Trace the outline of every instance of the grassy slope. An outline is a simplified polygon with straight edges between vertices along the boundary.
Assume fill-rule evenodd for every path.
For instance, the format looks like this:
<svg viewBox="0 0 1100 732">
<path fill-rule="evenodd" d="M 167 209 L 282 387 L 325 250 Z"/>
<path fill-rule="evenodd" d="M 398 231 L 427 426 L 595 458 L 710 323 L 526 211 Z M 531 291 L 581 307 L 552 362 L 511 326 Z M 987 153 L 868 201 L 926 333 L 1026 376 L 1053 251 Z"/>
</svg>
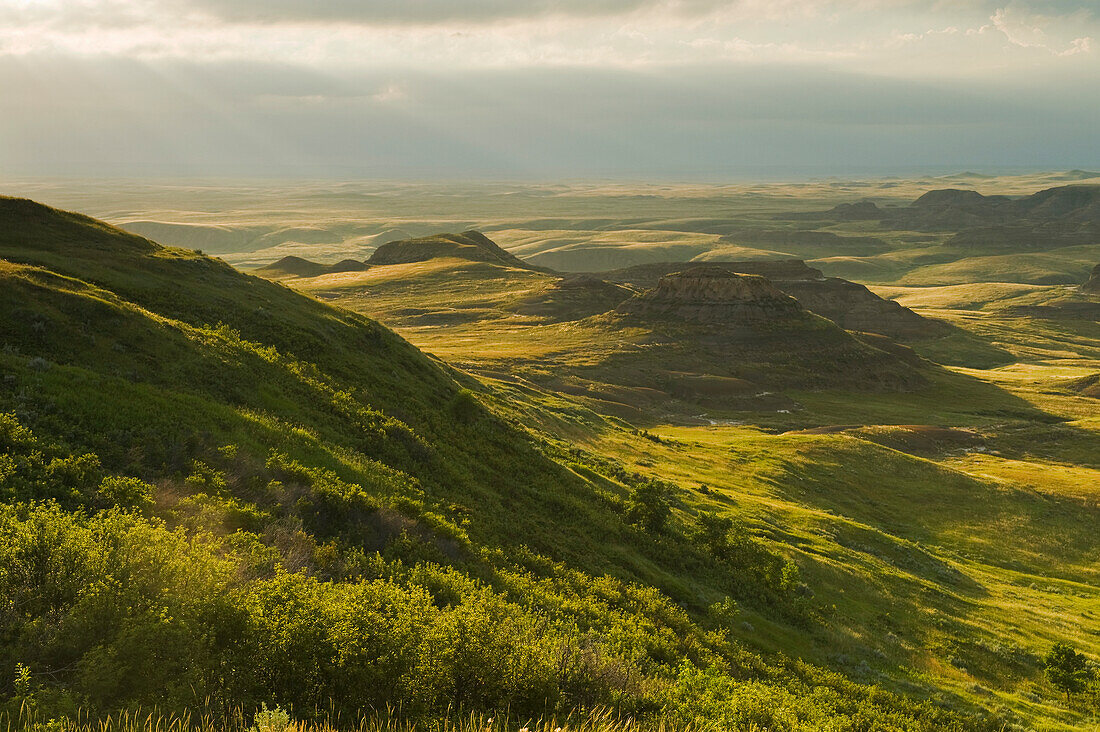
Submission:
<svg viewBox="0 0 1100 732">
<path fill-rule="evenodd" d="M 619 533 L 615 514 L 580 508 L 594 498 L 594 486 L 538 454 L 535 445 L 521 433 L 488 417 L 474 440 L 449 410 L 466 378 L 428 359 L 403 340 L 366 318 L 327 306 L 259 278 L 243 276 L 222 263 L 183 250 L 167 250 L 83 218 L 18 201 L 3 203 L 18 209 L 20 220 L 0 233 L 3 287 L 5 359 L 18 377 L 4 387 L 8 404 L 65 434 L 65 440 L 113 454 L 120 468 L 150 469 L 148 464 L 127 465 L 129 445 L 111 446 L 113 439 L 134 440 L 145 451 L 190 435 L 224 431 L 237 438 L 261 424 L 276 432 L 250 440 L 257 450 L 286 441 L 300 452 L 326 453 L 324 463 L 368 484 L 376 461 L 405 474 L 397 483 L 415 480 L 430 493 L 429 503 L 457 518 L 477 503 L 494 507 L 477 513 L 468 530 L 481 542 L 511 542 L 521 536 L 531 547 L 592 558 L 601 567 L 607 563 L 588 550 L 591 534 Z M 583 513 L 597 523 L 549 527 L 546 517 L 562 511 Z M 39 373 L 27 367 L 32 355 L 57 365 Z M 208 414 L 218 415 L 219 431 L 205 424 Z M 63 421 L 48 412 L 63 403 Z M 560 543 L 563 530 L 571 539 Z"/>
<path fill-rule="evenodd" d="M 649 427 L 672 441 L 656 445 L 626 433 L 547 417 L 570 408 L 540 391 L 519 387 L 512 378 L 496 384 L 512 394 L 510 410 L 527 403 L 522 417 L 643 472 L 681 485 L 687 512 L 709 507 L 731 512 L 779 547 L 794 548 L 820 599 L 837 611 L 812 639 L 754 614 L 745 640 L 845 668 L 852 674 L 890 685 L 931 681 L 979 703 L 1007 704 L 1046 726 L 1075 719 L 1043 696 L 1039 657 L 1053 640 L 1068 639 L 1096 655 L 1097 639 L 1081 631 L 1080 620 L 1100 612 L 1096 563 L 1100 558 L 1092 528 L 1100 518 L 1090 486 L 1097 472 L 1089 463 L 1097 443 L 1095 401 L 1070 394 L 1041 395 L 1051 381 L 1009 379 L 1010 370 L 932 369 L 929 387 L 904 394 L 868 394 L 839 389 L 791 394 L 804 409 L 792 414 L 735 414 L 773 432 L 825 425 L 919 425 L 904 429 L 875 428 L 861 434 L 778 436 L 746 427 Z M 418 271 L 397 272 L 389 287 L 360 295 L 334 288 L 324 292 L 357 309 L 391 319 L 409 339 L 487 374 L 505 371 L 507 364 L 599 361 L 600 338 L 585 338 L 583 327 L 504 317 L 490 308 L 477 323 L 424 326 L 402 312 L 432 311 L 441 305 Z M 1011 343 L 1034 350 L 1047 339 L 1058 379 L 1084 375 L 1100 360 L 1088 336 L 1068 339 L 1082 350 L 1076 362 L 1067 359 L 1066 323 L 1036 327 L 1034 323 L 991 313 L 986 329 L 966 321 L 988 303 L 1052 292 L 1035 285 L 986 285 L 979 288 L 876 288 L 915 306 L 935 304 L 923 312 L 960 326 L 952 335 L 920 345 L 931 358 L 952 352 L 962 362 L 1014 363 L 1022 357 Z M 506 279 L 486 279 L 469 273 L 452 278 L 447 299 L 508 304 Z M 920 424 L 973 429 L 977 441 L 927 445 Z M 594 409 L 615 414 L 618 400 L 645 406 L 644 397 L 622 391 L 579 398 Z M 630 413 L 634 420 L 651 420 L 644 411 Z"/>
<path fill-rule="evenodd" d="M 751 628 L 738 633 L 747 640 L 845 669 L 850 674 L 892 687 L 929 682 L 980 703 L 1006 704 L 1028 716 L 1038 728 L 1058 728 L 1055 719 L 1072 726 L 1080 723 L 1043 692 L 1038 658 L 1053 641 L 1067 638 L 1094 656 L 1100 649 L 1085 620 L 1100 613 L 1096 568 L 1100 556 L 1092 528 L 1100 518 L 1094 492 L 1085 490 L 1096 469 L 1068 462 L 1057 467 L 1057 482 L 1046 475 L 1053 462 L 1017 441 L 1013 430 L 988 432 L 989 454 L 966 453 L 951 445 L 928 457 L 884 447 L 846 435 L 776 436 L 746 427 L 667 427 L 650 428 L 665 441 L 641 443 L 625 434 L 606 434 L 587 443 L 592 451 L 616 457 L 635 470 L 673 480 L 683 488 L 687 510 L 716 509 L 737 517 L 774 544 L 794 549 L 817 598 L 832 610 L 825 627 L 807 637 L 750 613 Z M 1096 446 L 1095 432 L 1078 437 L 1082 446 Z M 1081 426 L 1062 427 L 1071 434 Z"/>
</svg>

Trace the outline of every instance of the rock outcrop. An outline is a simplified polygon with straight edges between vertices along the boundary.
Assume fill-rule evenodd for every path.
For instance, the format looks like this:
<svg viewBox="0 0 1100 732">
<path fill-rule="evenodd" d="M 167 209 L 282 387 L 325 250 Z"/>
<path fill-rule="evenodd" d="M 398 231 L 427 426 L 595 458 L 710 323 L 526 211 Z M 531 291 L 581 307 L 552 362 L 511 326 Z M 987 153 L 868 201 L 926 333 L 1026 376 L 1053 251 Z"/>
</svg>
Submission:
<svg viewBox="0 0 1100 732">
<path fill-rule="evenodd" d="M 933 208 L 939 209 L 962 208 L 983 208 L 995 203 L 1009 201 L 1007 197 L 1001 196 L 991 197 L 983 195 L 974 190 L 960 189 L 939 189 L 927 192 L 916 199 L 911 205 L 912 207 L 928 209 Z"/>
<path fill-rule="evenodd" d="M 335 264 L 325 265 L 294 256 L 288 256 L 253 271 L 258 275 L 271 279 L 294 277 L 311 277 L 333 273 L 363 271 L 375 266 L 417 263 L 439 258 L 463 259 L 474 262 L 484 262 L 508 267 L 550 272 L 549 270 L 531 265 L 505 250 L 480 232 L 471 230 L 458 234 L 440 234 L 432 236 L 392 241 L 378 247 L 366 261 L 346 259 Z"/>
<path fill-rule="evenodd" d="M 620 314 L 650 319 L 672 318 L 696 323 L 715 324 L 738 323 L 763 323 L 776 320 L 787 320 L 805 317 L 805 311 L 795 299 L 785 294 L 762 276 L 738 274 L 724 267 L 713 265 L 694 266 L 662 277 L 655 287 L 626 300 L 615 311 Z"/>
<path fill-rule="evenodd" d="M 1096 373 L 1088 376 L 1067 381 L 1063 384 L 1070 392 L 1091 398 L 1100 399 L 1100 373 Z"/>
<path fill-rule="evenodd" d="M 333 273 L 354 272 L 365 271 L 371 267 L 366 262 L 348 258 L 326 267 L 326 273 Z"/>
<path fill-rule="evenodd" d="M 733 261 L 707 263 L 736 273 L 766 277 L 776 289 L 795 298 L 806 309 L 832 320 L 845 329 L 875 333 L 902 339 L 929 337 L 943 334 L 949 328 L 938 321 L 927 319 L 893 301 L 883 299 L 862 285 L 839 278 L 828 278 L 819 270 L 798 259 L 781 260 Z M 692 263 L 657 263 L 637 266 L 600 274 L 606 279 L 640 288 L 653 288 L 664 275 L 689 267 Z"/>
<path fill-rule="evenodd" d="M 1083 293 L 1094 295 L 1100 295 L 1100 263 L 1092 271 L 1089 280 L 1084 283 L 1080 288 Z"/>
<path fill-rule="evenodd" d="M 716 266 L 736 273 L 762 276 L 773 282 L 804 280 L 824 280 L 824 274 L 819 270 L 809 266 L 802 259 L 769 259 L 740 261 L 716 260 L 704 262 L 663 262 L 644 264 L 598 273 L 593 276 L 612 282 L 625 284 L 644 289 L 656 287 L 661 278 L 669 274 L 698 266 Z"/>
<path fill-rule="evenodd" d="M 640 350 L 619 354 L 613 366 L 626 382 L 681 395 L 685 386 L 700 381 L 695 377 L 722 377 L 721 391 L 728 407 L 737 401 L 743 408 L 761 408 L 760 397 L 788 387 L 811 388 L 855 387 L 868 390 L 891 390 L 916 388 L 925 383 L 918 359 L 903 358 L 893 352 L 894 345 L 885 338 L 887 349 L 858 339 L 829 320 L 809 311 L 763 276 L 737 273 L 718 265 L 696 265 L 661 277 L 656 286 L 623 302 L 608 318 L 608 323 L 647 333 L 638 340 Z M 693 401 L 707 395 L 693 388 Z M 726 388 L 736 382 L 738 390 Z"/>
<path fill-rule="evenodd" d="M 1044 190 L 1025 198 L 1013 201 L 1010 206 L 1015 214 L 1034 219 L 1059 221 L 1065 223 L 1100 223 L 1100 185 L 1078 184 L 1058 187 Z"/>
<path fill-rule="evenodd" d="M 883 218 L 886 214 L 872 201 L 865 200 L 852 203 L 839 204 L 829 212 L 834 215 L 836 219 L 843 221 L 853 221 L 876 220 Z"/>
</svg>

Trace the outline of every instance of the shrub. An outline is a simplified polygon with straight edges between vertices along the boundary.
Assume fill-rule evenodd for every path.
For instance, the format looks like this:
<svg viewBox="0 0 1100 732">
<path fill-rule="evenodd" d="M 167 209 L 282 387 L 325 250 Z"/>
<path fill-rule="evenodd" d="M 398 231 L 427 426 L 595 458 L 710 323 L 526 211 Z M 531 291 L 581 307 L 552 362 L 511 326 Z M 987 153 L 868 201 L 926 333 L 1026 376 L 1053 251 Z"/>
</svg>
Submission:
<svg viewBox="0 0 1100 732">
<path fill-rule="evenodd" d="M 103 478 L 95 494 L 96 502 L 101 508 L 117 507 L 143 509 L 149 507 L 153 501 L 153 486 L 137 478 L 118 476 L 108 476 Z"/>
<path fill-rule="evenodd" d="M 1072 694 L 1080 693 L 1084 691 L 1093 677 L 1093 671 L 1090 667 L 1087 658 L 1065 642 L 1055 644 L 1044 658 L 1045 670 L 1047 677 L 1054 686 L 1066 694 L 1067 698 Z"/>
<path fill-rule="evenodd" d="M 296 484 L 309 489 L 296 500 L 296 507 L 306 527 L 312 532 L 323 538 L 338 536 L 357 538 L 357 531 L 369 517 L 376 513 L 380 507 L 379 501 L 370 495 L 358 484 L 344 481 L 332 471 L 321 468 L 308 467 L 275 450 L 269 456 L 266 467 L 277 479 L 279 484 Z"/>
<path fill-rule="evenodd" d="M 767 604 L 782 610 L 793 617 L 803 616 L 808 609 L 807 602 L 813 595 L 812 591 L 802 583 L 800 570 L 796 564 L 769 550 L 765 545 L 751 537 L 744 527 L 727 517 L 705 512 L 699 514 L 690 535 L 694 542 L 709 553 L 727 573 L 732 585 L 742 599 L 753 599 L 758 605 L 762 599 Z"/>
<path fill-rule="evenodd" d="M 291 726 L 289 714 L 277 705 L 273 709 L 269 709 L 264 702 L 261 709 L 255 713 L 253 725 L 248 732 L 286 732 Z"/>
<path fill-rule="evenodd" d="M 671 508 L 667 489 L 662 485 L 655 482 L 645 482 L 632 489 L 628 503 L 626 516 L 627 521 L 651 533 L 658 534 L 665 532 L 671 513 Z"/>
<path fill-rule="evenodd" d="M 470 390 L 465 388 L 458 391 L 451 400 L 450 407 L 450 414 L 459 422 L 468 424 L 476 420 L 480 415 L 483 409 L 481 404 L 474 393 Z"/>
<path fill-rule="evenodd" d="M 167 709 L 221 693 L 219 664 L 214 661 L 239 635 L 239 615 L 226 594 L 233 568 L 202 543 L 131 514 L 108 511 L 89 517 L 65 512 L 56 506 L 34 506 L 21 509 L 0 508 L 0 597 L 20 612 L 0 612 L 0 675 L 13 679 L 16 660 L 29 666 L 58 689 L 95 710 L 115 709 L 130 704 L 155 704 Z"/>
</svg>

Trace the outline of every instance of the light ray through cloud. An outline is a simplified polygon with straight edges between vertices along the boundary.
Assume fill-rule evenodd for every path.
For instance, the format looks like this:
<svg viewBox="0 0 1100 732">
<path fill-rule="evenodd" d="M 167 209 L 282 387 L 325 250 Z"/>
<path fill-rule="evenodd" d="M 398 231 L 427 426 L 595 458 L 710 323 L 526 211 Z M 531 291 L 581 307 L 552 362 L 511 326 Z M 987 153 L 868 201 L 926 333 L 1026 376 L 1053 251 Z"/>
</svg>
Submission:
<svg viewBox="0 0 1100 732">
<path fill-rule="evenodd" d="M 331 0 L 0 0 L 0 90 L 13 112 L 0 120 L 0 165 L 15 171 L 45 166 L 62 173 L 69 159 L 139 170 L 284 173 L 307 170 L 460 172 L 476 175 L 550 175 L 568 169 L 611 175 L 686 175 L 766 165 L 803 165 L 816 170 L 875 160 L 895 165 L 981 165 L 980 151 L 996 150 L 989 164 L 1096 164 L 1099 153 L 1092 132 L 1100 83 L 1100 18 L 1091 3 L 1081 1 L 943 0 L 538 0 L 443 0 L 359 2 Z M 1035 129 L 1037 117 L 1060 120 L 1060 139 L 1043 141 Z"/>
</svg>

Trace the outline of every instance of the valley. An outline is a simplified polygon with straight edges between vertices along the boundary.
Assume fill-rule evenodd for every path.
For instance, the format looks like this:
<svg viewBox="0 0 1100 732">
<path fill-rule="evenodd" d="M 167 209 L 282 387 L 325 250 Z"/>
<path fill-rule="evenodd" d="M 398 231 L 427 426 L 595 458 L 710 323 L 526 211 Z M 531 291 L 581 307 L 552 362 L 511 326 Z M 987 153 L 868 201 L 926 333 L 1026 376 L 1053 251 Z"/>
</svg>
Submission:
<svg viewBox="0 0 1100 732">
<path fill-rule="evenodd" d="M 43 181 L 19 185 L 27 199 L 0 199 L 1 425 L 6 462 L 0 465 L 0 588 L 32 597 L 48 582 L 56 602 L 5 616 L 0 667 L 41 669 L 39 699 L 109 708 L 153 702 L 187 709 L 208 693 L 231 704 L 279 703 L 312 720 L 326 704 L 350 713 L 400 700 L 418 720 L 510 708 L 517 722 L 605 709 L 620 717 L 704 729 L 1097 729 L 1095 697 L 1061 695 L 1043 672 L 1051 646 L 1066 642 L 1096 663 L 1100 645 L 1100 175 L 1073 171 L 1019 176 L 715 186 L 357 184 L 103 187 Z M 135 589 L 107 584 L 103 606 L 83 604 L 107 562 L 144 577 L 142 545 L 166 547 L 163 573 Z M 80 578 L 23 571 L 44 536 L 86 568 Z M 141 632 L 172 640 L 167 662 L 125 644 Z M 80 633 L 90 622 L 105 628 L 92 641 Z M 127 547 L 98 559 L 93 545 Z M 189 581 L 183 561 L 206 568 Z M 309 608 L 310 625 L 285 608 Z"/>
</svg>

